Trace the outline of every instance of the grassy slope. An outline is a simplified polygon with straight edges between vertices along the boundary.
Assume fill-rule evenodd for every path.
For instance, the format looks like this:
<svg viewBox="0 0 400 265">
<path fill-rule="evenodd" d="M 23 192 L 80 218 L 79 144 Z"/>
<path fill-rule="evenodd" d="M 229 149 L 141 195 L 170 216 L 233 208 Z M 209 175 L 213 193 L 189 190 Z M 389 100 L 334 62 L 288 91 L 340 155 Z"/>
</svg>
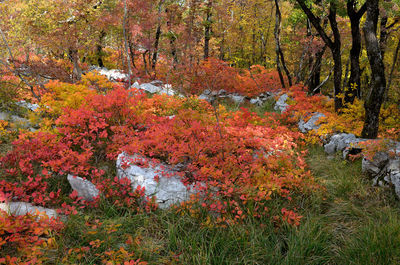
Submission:
<svg viewBox="0 0 400 265">
<path fill-rule="evenodd" d="M 91 209 L 80 215 L 70 217 L 66 224 L 66 228 L 57 241 L 58 250 L 48 253 L 52 264 L 99 264 L 102 260 L 96 255 L 111 249 L 118 249 L 122 246 L 129 251 L 133 251 L 136 257 L 151 264 L 368 264 L 400 264 L 400 204 L 390 190 L 371 186 L 371 181 L 361 174 L 361 161 L 347 162 L 338 157 L 332 160 L 327 159 L 321 147 L 311 146 L 308 161 L 314 175 L 326 189 L 314 194 L 297 198 L 299 202 L 298 209 L 304 216 L 301 224 L 298 228 L 282 227 L 278 230 L 267 220 L 261 221 L 247 220 L 245 224 L 225 228 L 205 227 L 200 224 L 207 219 L 206 213 L 200 213 L 196 219 L 187 214 L 179 215 L 169 211 L 138 215 L 129 211 L 119 212 L 105 201 L 99 209 Z M 85 246 L 97 239 L 103 241 L 99 248 L 88 251 L 82 260 L 64 260 L 65 250 Z M 97 219 L 104 224 L 92 231 L 86 224 L 88 220 L 92 221 Z M 271 111 L 271 103 L 258 112 Z M 135 243 L 128 245 L 124 243 L 130 236 Z M 118 226 L 113 231 L 108 228 Z"/>
<path fill-rule="evenodd" d="M 129 212 L 115 212 L 112 205 L 104 205 L 100 210 L 93 210 L 85 216 L 75 216 L 68 221 L 65 233 L 59 240 L 59 253 L 54 258 L 59 260 L 63 254 L 63 249 L 87 245 L 91 241 L 96 239 L 105 240 L 98 253 L 110 247 L 117 248 L 131 235 L 136 243 L 129 247 L 138 257 L 153 264 L 400 264 L 400 221 L 399 204 L 390 190 L 371 186 L 370 181 L 362 175 L 360 162 L 347 162 L 338 157 L 332 160 L 327 159 L 321 147 L 310 147 L 309 163 L 312 171 L 326 188 L 322 193 L 300 198 L 299 211 L 305 215 L 299 228 L 284 227 L 277 230 L 266 221 L 262 223 L 249 219 L 246 224 L 223 228 L 202 227 L 199 220 L 207 218 L 205 214 L 196 219 L 187 215 L 177 215 L 171 212 L 159 212 L 148 215 L 136 215 Z M 109 233 L 103 228 L 93 235 L 87 234 L 88 229 L 84 224 L 87 219 L 100 219 L 106 227 L 112 224 L 121 226 L 115 232 Z M 99 262 L 94 253 L 87 253 L 85 264 L 95 264 Z"/>
</svg>

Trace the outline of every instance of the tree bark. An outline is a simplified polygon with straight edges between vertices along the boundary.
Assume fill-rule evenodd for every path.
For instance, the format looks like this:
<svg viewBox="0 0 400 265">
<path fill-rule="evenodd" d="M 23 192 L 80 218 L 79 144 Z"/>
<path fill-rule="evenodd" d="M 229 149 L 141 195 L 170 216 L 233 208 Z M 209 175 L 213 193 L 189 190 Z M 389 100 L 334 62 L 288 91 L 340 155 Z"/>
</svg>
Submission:
<svg viewBox="0 0 400 265">
<path fill-rule="evenodd" d="M 339 97 L 342 92 L 341 85 L 342 72 L 341 51 L 341 42 L 340 35 L 337 24 L 336 19 L 336 15 L 337 7 L 335 2 L 330 3 L 328 18 L 333 34 L 333 40 L 328 36 L 323 28 L 320 23 L 320 18 L 316 17 L 306 3 L 305 0 L 297 0 L 298 3 L 307 16 L 310 21 L 321 37 L 326 45 L 330 48 L 332 55 L 334 63 L 334 93 L 335 111 L 338 112 L 343 108 L 343 103 L 341 97 Z"/>
<path fill-rule="evenodd" d="M 393 58 L 393 60 L 390 73 L 389 76 L 388 82 L 387 86 L 386 91 L 389 91 L 392 81 L 393 75 L 397 61 L 399 51 L 400 47 L 400 40 L 399 38 L 397 45 Z"/>
<path fill-rule="evenodd" d="M 152 60 L 152 70 L 155 70 L 157 62 L 158 57 L 158 53 L 159 43 L 161 35 L 161 16 L 162 6 L 165 0 L 160 0 L 158 7 L 158 23 L 156 31 L 154 47 L 154 50 Z"/>
<path fill-rule="evenodd" d="M 130 57 L 133 68 L 137 69 L 135 62 L 135 49 L 134 45 L 130 39 L 128 39 L 128 42 Z"/>
<path fill-rule="evenodd" d="M 81 80 L 82 74 L 82 70 L 79 64 L 79 58 L 78 51 L 75 49 L 70 49 L 69 51 L 69 55 L 70 59 L 73 64 L 73 74 L 77 81 Z"/>
<path fill-rule="evenodd" d="M 96 48 L 97 54 L 97 59 L 99 68 L 100 67 L 104 67 L 103 59 L 103 51 L 102 53 L 103 47 L 103 40 L 106 34 L 105 31 L 102 30 L 100 33 L 99 39 L 99 43 L 98 43 Z"/>
<path fill-rule="evenodd" d="M 367 17 L 363 29 L 367 52 L 371 70 L 371 86 L 369 94 L 364 104 L 365 110 L 365 120 L 362 132 L 362 137 L 374 139 L 378 136 L 379 122 L 379 118 L 381 107 L 383 101 L 386 88 L 385 72 L 381 48 L 380 44 L 377 37 L 377 26 L 379 14 L 379 0 L 366 0 L 367 10 Z"/>
<path fill-rule="evenodd" d="M 326 48 L 326 44 L 316 55 L 314 64 L 312 68 L 311 74 L 309 78 L 309 87 L 309 94 L 311 94 L 311 95 L 320 93 L 320 86 L 321 80 L 320 82 L 321 74 L 322 61 L 323 53 L 324 55 Z M 315 88 L 319 87 L 318 89 Z"/>
<path fill-rule="evenodd" d="M 355 11 L 356 5 L 356 0 L 351 0 L 347 2 L 347 13 L 350 19 L 351 27 L 352 43 L 352 47 L 350 51 L 350 77 L 346 86 L 344 99 L 346 103 L 353 103 L 356 96 L 360 97 L 361 73 L 359 60 L 361 51 L 361 42 L 360 21 L 362 17 L 366 11 L 366 3 L 361 7 L 359 11 Z"/>
<path fill-rule="evenodd" d="M 131 70 L 130 59 L 130 55 L 128 49 L 128 40 L 126 26 L 127 23 L 126 22 L 128 14 L 127 2 L 128 1 L 124 0 L 124 7 L 123 26 L 123 31 L 125 50 L 125 54 L 127 59 L 128 73 L 128 81 L 129 89 L 131 86 L 131 75 L 132 71 Z"/>
<path fill-rule="evenodd" d="M 283 52 L 282 51 L 280 43 L 281 19 L 281 14 L 279 4 L 279 0 L 275 0 L 276 13 L 275 20 L 275 28 L 274 33 L 276 45 L 275 44 L 276 59 L 277 69 L 281 83 L 283 88 L 285 88 L 285 84 L 283 76 L 281 69 L 281 63 L 283 68 L 288 79 L 289 87 L 292 86 L 292 82 L 290 73 L 286 65 Z"/>
<path fill-rule="evenodd" d="M 212 20 L 211 22 L 212 12 L 212 0 L 209 0 L 207 4 L 206 11 L 206 16 L 204 32 L 204 59 L 210 58 L 209 57 L 209 44 L 211 37 L 211 26 Z"/>
</svg>

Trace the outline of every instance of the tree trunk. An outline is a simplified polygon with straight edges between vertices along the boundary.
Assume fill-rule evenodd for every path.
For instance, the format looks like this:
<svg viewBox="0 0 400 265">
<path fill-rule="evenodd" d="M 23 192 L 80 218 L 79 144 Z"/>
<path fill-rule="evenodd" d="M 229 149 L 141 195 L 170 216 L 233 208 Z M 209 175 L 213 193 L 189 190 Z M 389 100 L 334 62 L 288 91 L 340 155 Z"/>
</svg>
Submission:
<svg viewBox="0 0 400 265">
<path fill-rule="evenodd" d="M 128 44 L 129 48 L 130 57 L 132 65 L 136 70 L 137 68 L 135 62 L 135 50 L 134 45 L 131 40 L 128 40 Z"/>
<path fill-rule="evenodd" d="M 350 77 L 346 86 L 344 99 L 346 103 L 353 103 L 356 96 L 360 96 L 361 74 L 360 65 L 359 61 L 361 50 L 361 43 L 360 22 L 361 18 L 366 11 L 366 4 L 363 5 L 357 13 L 355 9 L 356 4 L 356 0 L 351 0 L 347 2 L 347 13 L 350 19 L 351 27 L 352 43 L 352 47 L 350 51 Z"/>
<path fill-rule="evenodd" d="M 383 101 L 386 88 L 385 70 L 381 51 L 381 47 L 377 37 L 377 26 L 379 14 L 379 0 L 366 0 L 367 10 L 367 17 L 363 29 L 367 52 L 371 70 L 371 86 L 369 94 L 364 104 L 365 110 L 365 120 L 362 132 L 362 137 L 374 139 L 378 136 L 380 110 Z"/>
<path fill-rule="evenodd" d="M 205 27 L 204 36 L 204 59 L 207 59 L 209 56 L 209 44 L 211 37 L 211 28 L 212 20 L 211 22 L 212 10 L 212 0 L 209 0 L 207 4 L 206 15 Z"/>
<path fill-rule="evenodd" d="M 397 61 L 399 51 L 400 47 L 400 40 L 399 38 L 395 52 L 393 56 L 393 60 L 390 73 L 389 76 L 387 87 L 386 91 L 389 91 L 392 81 L 393 75 Z"/>
<path fill-rule="evenodd" d="M 148 74 L 147 63 L 146 58 L 146 54 L 150 51 L 146 50 L 142 55 L 144 67 L 145 72 L 146 76 Z"/>
<path fill-rule="evenodd" d="M 342 75 L 342 71 L 341 48 L 341 42 L 340 35 L 337 24 L 336 19 L 336 13 L 337 9 L 336 4 L 332 2 L 330 5 L 329 13 L 328 17 L 333 34 L 334 40 L 331 50 L 334 62 L 334 91 L 335 99 L 334 97 L 335 107 L 335 111 L 339 112 L 343 107 L 343 102 L 340 96 L 342 93 L 341 85 Z"/>
<path fill-rule="evenodd" d="M 343 103 L 340 94 L 342 93 L 341 86 L 342 69 L 341 60 L 341 47 L 340 32 L 339 32 L 336 20 L 336 14 L 337 8 L 335 2 L 331 2 L 330 4 L 328 17 L 333 34 L 333 40 L 328 36 L 323 28 L 320 23 L 320 18 L 316 17 L 308 6 L 305 2 L 305 0 L 297 0 L 300 6 L 323 40 L 326 45 L 330 48 L 332 55 L 334 63 L 334 91 L 335 111 L 338 112 L 342 109 Z"/>
<path fill-rule="evenodd" d="M 325 54 L 326 46 L 324 46 L 316 55 L 316 56 L 314 64 L 312 68 L 311 75 L 309 79 L 309 94 L 311 94 L 311 95 L 320 93 L 320 82 L 321 83 L 320 79 L 321 75 L 322 59 L 324 52 Z M 319 87 L 318 89 L 315 88 Z"/>
<path fill-rule="evenodd" d="M 275 0 L 276 13 L 275 20 L 275 28 L 274 32 L 275 42 L 276 62 L 276 65 L 281 84 L 283 88 L 285 88 L 285 84 L 283 76 L 281 69 L 281 53 L 280 40 L 281 20 L 281 15 L 279 7 L 279 0 Z"/>
<path fill-rule="evenodd" d="M 225 31 L 223 31 L 222 34 L 222 39 L 220 43 L 219 52 L 219 59 L 223 61 L 225 60 Z"/>
<path fill-rule="evenodd" d="M 155 41 L 154 46 L 154 51 L 152 61 L 152 70 L 155 70 L 158 57 L 158 52 L 159 42 L 161 35 L 161 16 L 162 6 L 164 2 L 164 0 L 160 0 L 158 7 L 158 25 L 156 31 Z"/>
<path fill-rule="evenodd" d="M 69 51 L 69 55 L 70 59 L 73 64 L 73 74 L 77 81 L 81 80 L 82 74 L 82 70 L 80 67 L 79 62 L 79 58 L 78 51 L 75 49 L 70 49 Z"/>
<path fill-rule="evenodd" d="M 104 67 L 103 58 L 102 60 L 103 55 L 103 51 L 102 53 L 103 47 L 103 40 L 106 34 L 103 30 L 100 32 L 99 41 L 99 42 L 96 48 L 98 65 L 100 67 Z"/>
<path fill-rule="evenodd" d="M 155 70 L 157 62 L 158 56 L 158 50 L 159 42 L 161 34 L 161 26 L 160 23 L 157 27 L 155 39 L 154 50 L 152 60 L 152 66 L 151 66 L 153 70 Z"/>
<path fill-rule="evenodd" d="M 129 89 L 131 86 L 131 75 L 132 71 L 131 70 L 130 59 L 130 55 L 128 49 L 128 40 L 126 26 L 127 23 L 126 22 L 128 14 L 127 3 L 127 2 L 128 1 L 124 0 L 124 7 L 123 26 L 123 31 L 125 50 L 125 54 L 127 59 L 128 77 L 128 81 Z"/>
</svg>

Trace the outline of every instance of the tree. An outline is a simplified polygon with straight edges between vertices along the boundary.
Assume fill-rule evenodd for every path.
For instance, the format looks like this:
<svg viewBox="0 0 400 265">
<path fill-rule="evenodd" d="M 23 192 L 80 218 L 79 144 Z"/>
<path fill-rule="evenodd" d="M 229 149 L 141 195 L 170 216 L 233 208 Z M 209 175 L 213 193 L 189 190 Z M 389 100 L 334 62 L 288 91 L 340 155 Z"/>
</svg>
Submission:
<svg viewBox="0 0 400 265">
<path fill-rule="evenodd" d="M 275 44 L 276 58 L 276 65 L 280 80 L 283 88 L 285 88 L 285 84 L 283 76 L 281 70 L 281 64 L 282 66 L 288 79 L 289 88 L 292 84 L 291 76 L 285 62 L 284 56 L 283 52 L 281 48 L 280 38 L 281 26 L 281 19 L 282 21 L 281 14 L 279 4 L 279 0 L 275 0 L 276 14 L 275 25 L 275 29 L 274 33 L 276 45 Z"/>
<path fill-rule="evenodd" d="M 335 111 L 340 111 L 343 107 L 343 102 L 340 96 L 342 92 L 341 86 L 342 74 L 341 46 L 341 41 L 340 34 L 337 23 L 336 18 L 337 10 L 337 6 L 336 2 L 332 1 L 329 4 L 328 18 L 333 35 L 333 41 L 329 36 L 321 25 L 321 18 L 314 15 L 311 9 L 306 4 L 305 0 L 297 0 L 297 2 L 321 37 L 325 43 L 331 51 L 334 63 L 334 93 Z"/>
<path fill-rule="evenodd" d="M 386 86 L 385 69 L 380 43 L 377 37 L 377 27 L 379 15 L 379 0 L 366 0 L 367 16 L 363 29 L 367 53 L 371 70 L 371 84 L 370 91 L 364 105 L 365 109 L 365 120 L 362 132 L 362 137 L 367 138 L 376 138 L 378 134 L 379 124 L 379 116 L 385 93 Z"/>
<path fill-rule="evenodd" d="M 350 51 L 350 77 L 348 81 L 347 87 L 345 90 L 345 97 L 344 99 L 346 103 L 353 103 L 356 96 L 360 97 L 361 73 L 360 64 L 359 60 L 361 51 L 361 40 L 360 25 L 360 21 L 367 9 L 365 2 L 359 10 L 360 11 L 356 11 L 356 7 L 357 1 L 353 0 L 347 0 L 347 13 L 349 17 L 351 25 L 352 47 Z"/>
<path fill-rule="evenodd" d="M 206 4 L 206 18 L 204 22 L 204 59 L 207 59 L 209 56 L 209 44 L 211 37 L 211 29 L 212 19 L 211 21 L 212 13 L 212 8 L 213 2 L 212 0 L 208 0 Z"/>
</svg>

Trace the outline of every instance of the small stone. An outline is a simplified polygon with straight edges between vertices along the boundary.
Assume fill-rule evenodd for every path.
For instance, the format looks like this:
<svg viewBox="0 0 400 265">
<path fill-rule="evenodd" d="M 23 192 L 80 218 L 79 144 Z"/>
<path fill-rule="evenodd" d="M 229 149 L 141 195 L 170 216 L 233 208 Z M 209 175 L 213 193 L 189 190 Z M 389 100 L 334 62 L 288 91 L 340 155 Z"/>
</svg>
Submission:
<svg viewBox="0 0 400 265">
<path fill-rule="evenodd" d="M 289 106 L 286 102 L 289 98 L 290 97 L 286 94 L 284 94 L 280 96 L 276 103 L 274 107 L 274 111 L 275 110 L 279 111 L 278 110 L 282 112 L 285 112 L 288 106 Z"/>
<path fill-rule="evenodd" d="M 73 190 L 77 191 L 78 195 L 78 197 L 82 197 L 84 200 L 88 201 L 92 201 L 97 197 L 99 196 L 99 191 L 94 184 L 89 181 L 79 177 L 71 176 L 73 175 L 68 175 L 67 178 Z"/>
<path fill-rule="evenodd" d="M 315 131 L 319 129 L 320 125 L 317 125 L 319 119 L 323 117 L 326 117 L 325 114 L 317 112 L 312 115 L 312 117 L 306 122 L 304 122 L 303 119 L 300 120 L 298 124 L 298 126 L 301 132 L 304 133 L 309 132 L 307 131 L 315 130 Z"/>
<path fill-rule="evenodd" d="M 0 209 L 6 212 L 11 215 L 20 216 L 28 214 L 42 216 L 46 216 L 49 218 L 57 218 L 57 212 L 53 209 L 46 208 L 38 206 L 35 206 L 30 203 L 24 202 L 10 202 L 6 203 L 0 203 Z"/>
</svg>

